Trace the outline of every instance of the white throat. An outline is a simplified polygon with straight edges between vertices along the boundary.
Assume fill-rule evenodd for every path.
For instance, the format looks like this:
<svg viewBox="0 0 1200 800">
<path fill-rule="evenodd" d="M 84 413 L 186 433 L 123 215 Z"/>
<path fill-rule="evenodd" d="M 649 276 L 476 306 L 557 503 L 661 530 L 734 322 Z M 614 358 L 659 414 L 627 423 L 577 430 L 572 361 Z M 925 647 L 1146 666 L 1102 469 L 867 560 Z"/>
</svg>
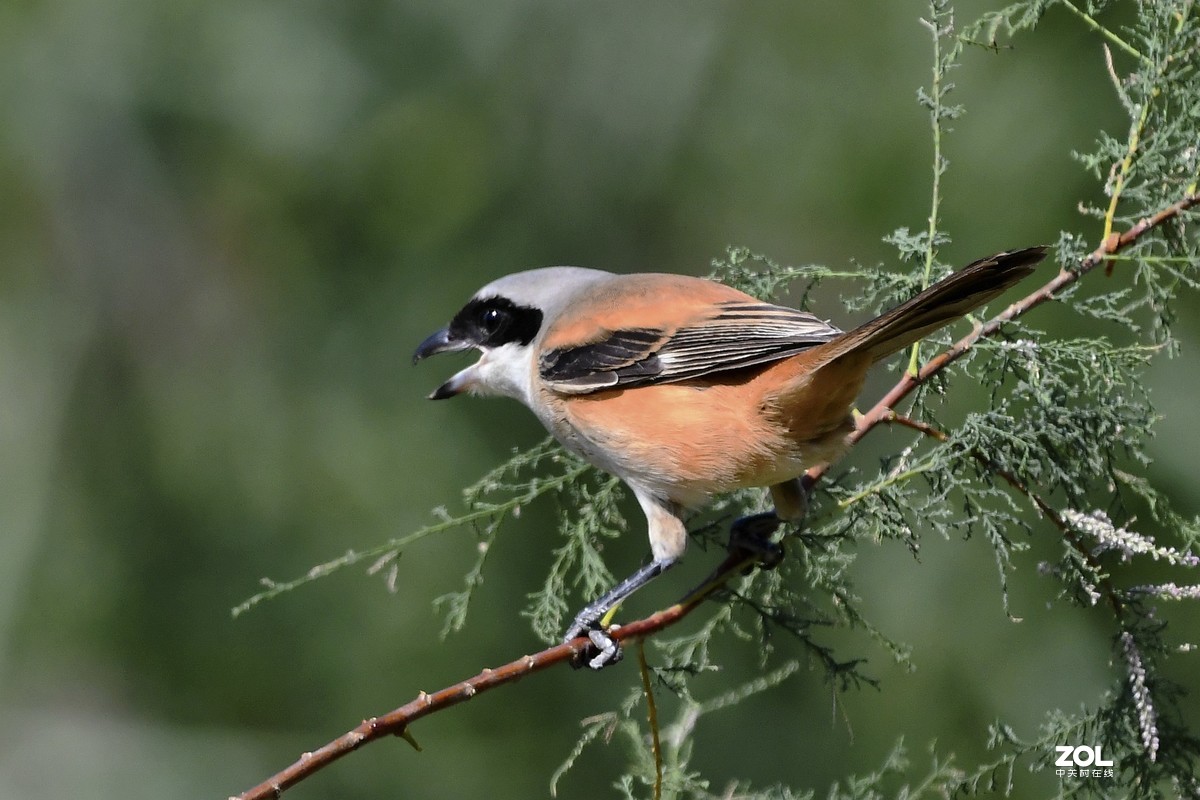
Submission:
<svg viewBox="0 0 1200 800">
<path fill-rule="evenodd" d="M 515 399 L 532 409 L 532 382 L 535 366 L 532 362 L 535 348 L 514 343 L 509 343 L 499 347 L 485 350 L 476 363 L 459 373 L 456 378 L 461 377 L 468 388 L 473 394 L 488 396 L 501 396 Z"/>
</svg>

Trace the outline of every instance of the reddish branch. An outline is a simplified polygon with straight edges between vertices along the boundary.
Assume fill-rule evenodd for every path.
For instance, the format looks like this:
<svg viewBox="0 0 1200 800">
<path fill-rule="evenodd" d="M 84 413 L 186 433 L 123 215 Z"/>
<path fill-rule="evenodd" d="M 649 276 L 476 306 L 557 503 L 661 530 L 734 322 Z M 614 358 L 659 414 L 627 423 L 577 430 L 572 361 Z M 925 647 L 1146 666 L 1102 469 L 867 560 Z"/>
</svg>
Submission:
<svg viewBox="0 0 1200 800">
<path fill-rule="evenodd" d="M 586 636 L 552 647 L 493 669 L 487 668 L 473 677 L 430 694 L 422 691 L 410 702 L 386 714 L 365 720 L 360 725 L 317 750 L 302 754 L 299 760 L 257 786 L 237 796 L 235 800 L 258 800 L 281 797 L 283 791 L 335 761 L 374 740 L 388 736 L 403 736 L 415 747 L 416 743 L 409 735 L 408 726 L 422 717 L 469 700 L 477 694 L 504 685 L 563 662 L 570 662 L 591 644 Z M 676 604 L 642 619 L 608 630 L 612 637 L 623 643 L 641 640 L 681 620 L 730 579 L 755 560 L 743 553 L 731 553 L 702 585 Z"/>
<path fill-rule="evenodd" d="M 409 725 L 423 717 L 470 699 L 477 694 L 517 680 L 560 663 L 572 661 L 589 640 L 582 638 L 520 658 L 496 669 L 485 669 L 474 677 L 430 694 L 423 692 L 407 704 L 381 716 L 365 720 L 361 725 L 314 751 L 303 754 L 298 761 L 252 789 L 236 796 L 237 800 L 259 800 L 279 797 L 283 791 L 365 744 L 387 736 L 409 737 Z M 881 423 L 896 420 L 894 408 L 918 386 L 968 352 L 978 340 L 994 333 L 1003 325 L 1047 301 L 1147 233 L 1200 204 L 1200 193 L 1192 194 L 1142 220 L 1121 235 L 1112 234 L 1073 270 L 1062 270 L 1055 277 L 929 361 L 915 374 L 907 374 L 860 419 L 850 438 L 851 446 Z M 671 607 L 611 631 L 614 638 L 626 643 L 645 638 L 680 621 L 711 594 L 744 569 L 747 559 L 741 554 L 730 555 L 705 584 Z M 806 489 L 812 487 L 827 472 L 828 464 L 810 469 L 803 479 Z"/>
</svg>

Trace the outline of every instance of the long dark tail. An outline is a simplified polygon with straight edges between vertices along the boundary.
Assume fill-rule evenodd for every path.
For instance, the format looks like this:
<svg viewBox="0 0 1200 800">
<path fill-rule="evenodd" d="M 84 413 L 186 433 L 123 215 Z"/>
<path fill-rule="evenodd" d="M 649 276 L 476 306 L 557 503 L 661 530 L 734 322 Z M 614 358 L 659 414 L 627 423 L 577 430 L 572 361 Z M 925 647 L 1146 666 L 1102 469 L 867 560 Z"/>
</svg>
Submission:
<svg viewBox="0 0 1200 800">
<path fill-rule="evenodd" d="M 907 301 L 872 320 L 819 347 L 828 349 L 826 362 L 850 353 L 870 352 L 872 362 L 884 358 L 910 345 L 926 335 L 961 317 L 999 295 L 1030 274 L 1045 255 L 1046 245 L 1003 252 L 975 262 L 955 272 Z"/>
</svg>

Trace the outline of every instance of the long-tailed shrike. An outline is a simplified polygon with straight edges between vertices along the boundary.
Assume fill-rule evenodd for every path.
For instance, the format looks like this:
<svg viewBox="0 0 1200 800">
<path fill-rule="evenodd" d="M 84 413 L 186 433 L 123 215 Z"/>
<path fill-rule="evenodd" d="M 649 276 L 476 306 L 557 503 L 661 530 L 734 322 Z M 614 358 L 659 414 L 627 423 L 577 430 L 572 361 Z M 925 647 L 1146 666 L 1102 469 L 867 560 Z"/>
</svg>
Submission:
<svg viewBox="0 0 1200 800">
<path fill-rule="evenodd" d="M 681 559 L 687 538 L 682 514 L 717 493 L 748 487 L 769 486 L 775 508 L 770 527 L 802 518 L 806 503 L 798 478 L 809 467 L 838 457 L 852 428 L 851 407 L 870 366 L 989 301 L 1030 273 L 1044 255 L 1044 246 L 999 253 L 969 265 L 882 315 L 846 333 L 810 313 L 767 303 L 714 281 L 672 274 L 618 274 L 573 267 L 541 268 L 505 276 L 480 289 L 443 329 L 428 337 L 415 351 L 414 362 L 438 353 L 478 349 L 482 357 L 433 391 L 432 400 L 465 392 L 512 397 L 524 403 L 566 448 L 629 485 L 646 515 L 653 560 L 579 613 L 565 638 L 595 634 L 606 612 Z"/>
</svg>

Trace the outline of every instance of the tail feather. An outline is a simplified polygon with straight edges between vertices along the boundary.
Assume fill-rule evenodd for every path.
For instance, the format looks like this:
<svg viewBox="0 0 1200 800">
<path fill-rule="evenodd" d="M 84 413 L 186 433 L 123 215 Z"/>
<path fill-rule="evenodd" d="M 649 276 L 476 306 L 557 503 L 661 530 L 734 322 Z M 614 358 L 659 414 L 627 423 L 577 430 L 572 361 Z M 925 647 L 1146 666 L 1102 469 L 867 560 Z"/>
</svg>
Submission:
<svg viewBox="0 0 1200 800">
<path fill-rule="evenodd" d="M 873 363 L 908 346 L 993 299 L 1030 274 L 1045 255 L 1046 245 L 1017 250 L 1002 252 L 975 262 L 955 272 L 897 307 L 819 347 L 827 351 L 825 362 L 853 353 L 868 352 Z"/>
</svg>

